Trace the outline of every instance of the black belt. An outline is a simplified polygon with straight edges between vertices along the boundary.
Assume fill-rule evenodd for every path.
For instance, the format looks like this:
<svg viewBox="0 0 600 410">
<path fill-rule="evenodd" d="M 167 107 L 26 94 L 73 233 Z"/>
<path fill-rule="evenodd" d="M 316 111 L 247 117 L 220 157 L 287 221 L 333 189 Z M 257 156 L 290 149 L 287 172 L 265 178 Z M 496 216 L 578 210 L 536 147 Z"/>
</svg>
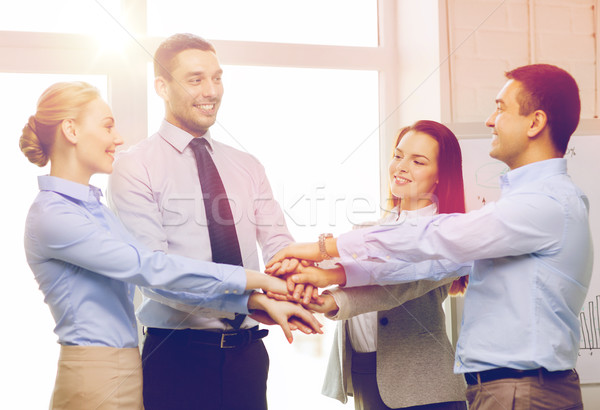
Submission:
<svg viewBox="0 0 600 410">
<path fill-rule="evenodd" d="M 174 337 L 180 339 L 184 342 L 202 344 L 219 347 L 223 349 L 228 348 L 236 348 L 248 345 L 267 336 L 269 331 L 266 329 L 260 329 L 256 326 L 248 329 L 241 329 L 233 331 L 206 330 L 196 329 L 173 329 L 151 328 L 146 328 L 146 333 L 155 336 L 166 338 Z"/>
<path fill-rule="evenodd" d="M 501 379 L 510 378 L 537 377 L 541 375 L 543 377 L 556 377 L 565 376 L 570 373 L 574 373 L 574 369 L 558 371 L 549 371 L 543 368 L 524 370 L 520 370 L 508 368 L 498 368 L 479 372 L 466 373 L 464 374 L 467 384 L 471 385 L 475 385 L 479 382 L 483 383 Z"/>
</svg>

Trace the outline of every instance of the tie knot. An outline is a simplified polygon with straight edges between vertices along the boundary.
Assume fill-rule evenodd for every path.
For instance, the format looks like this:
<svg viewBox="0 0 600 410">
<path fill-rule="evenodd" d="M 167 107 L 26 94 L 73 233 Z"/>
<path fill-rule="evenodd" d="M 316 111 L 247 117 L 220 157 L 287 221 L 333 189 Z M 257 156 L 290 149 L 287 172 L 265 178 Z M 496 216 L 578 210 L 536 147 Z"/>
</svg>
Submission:
<svg viewBox="0 0 600 410">
<path fill-rule="evenodd" d="M 208 142 L 205 138 L 199 137 L 192 139 L 189 144 L 193 151 L 197 152 L 196 151 L 204 147 L 208 147 Z"/>
</svg>

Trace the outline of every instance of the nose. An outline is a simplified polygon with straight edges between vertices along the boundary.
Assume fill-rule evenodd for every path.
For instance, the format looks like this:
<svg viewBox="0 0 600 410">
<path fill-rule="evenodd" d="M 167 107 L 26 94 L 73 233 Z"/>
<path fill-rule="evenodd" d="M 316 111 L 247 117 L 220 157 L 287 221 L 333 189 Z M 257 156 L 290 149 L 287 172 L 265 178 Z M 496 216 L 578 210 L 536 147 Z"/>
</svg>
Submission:
<svg viewBox="0 0 600 410">
<path fill-rule="evenodd" d="M 202 93 L 203 97 L 214 97 L 217 93 L 217 85 L 212 81 L 206 81 L 202 89 Z"/>
<path fill-rule="evenodd" d="M 113 141 L 113 142 L 115 145 L 116 146 L 122 145 L 124 142 L 124 141 L 120 133 L 119 132 L 115 132 L 115 137 Z"/>
<path fill-rule="evenodd" d="M 486 126 L 491 128 L 495 127 L 495 124 L 496 112 L 494 112 L 488 117 L 485 123 Z"/>
<path fill-rule="evenodd" d="M 406 157 L 397 161 L 396 168 L 397 171 L 400 172 L 406 173 L 407 172 L 408 164 L 407 159 Z"/>
</svg>

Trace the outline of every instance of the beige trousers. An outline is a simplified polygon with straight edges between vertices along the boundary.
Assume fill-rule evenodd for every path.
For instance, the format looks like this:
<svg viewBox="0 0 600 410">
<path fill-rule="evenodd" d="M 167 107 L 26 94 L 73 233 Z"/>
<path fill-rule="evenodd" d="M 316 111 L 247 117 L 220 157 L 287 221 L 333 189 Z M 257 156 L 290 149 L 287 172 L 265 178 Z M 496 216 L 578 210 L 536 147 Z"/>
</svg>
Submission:
<svg viewBox="0 0 600 410">
<path fill-rule="evenodd" d="M 140 356 L 138 348 L 118 348 L 98 346 L 61 346 L 54 392 L 50 406 L 51 410 L 122 409 L 143 409 L 142 390 L 142 369 Z"/>
<path fill-rule="evenodd" d="M 466 394 L 470 410 L 577 410 L 583 410 L 582 398 L 578 374 L 574 370 L 559 376 L 534 376 L 517 379 L 511 378 L 497 380 L 468 386 Z"/>
</svg>

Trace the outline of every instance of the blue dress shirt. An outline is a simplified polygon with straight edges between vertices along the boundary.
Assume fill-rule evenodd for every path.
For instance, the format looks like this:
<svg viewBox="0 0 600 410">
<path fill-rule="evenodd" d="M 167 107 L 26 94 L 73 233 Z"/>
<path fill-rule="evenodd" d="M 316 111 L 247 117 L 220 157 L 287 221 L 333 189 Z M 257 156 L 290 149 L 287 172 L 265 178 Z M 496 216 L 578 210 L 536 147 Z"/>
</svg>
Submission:
<svg viewBox="0 0 600 410">
<path fill-rule="evenodd" d="M 138 342 L 133 300 L 135 285 L 146 286 L 184 303 L 201 304 L 217 309 L 247 313 L 247 295 L 243 295 L 246 284 L 245 272 L 241 267 L 213 264 L 178 256 L 149 251 L 128 233 L 111 211 L 100 202 L 101 191 L 97 188 L 50 176 L 40 176 L 39 181 L 40 192 L 31 207 L 26 221 L 25 234 L 25 247 L 27 260 L 56 322 L 55 331 L 62 345 L 92 345 L 118 347 L 136 347 Z M 225 292 L 235 297 L 220 298 Z M 161 289 L 168 289 L 182 293 L 169 292 Z"/>
<path fill-rule="evenodd" d="M 363 284 L 366 280 L 373 283 L 407 282 L 422 279 L 440 279 L 457 273 L 445 272 L 444 264 L 473 264 L 465 301 L 462 325 L 456 351 L 455 373 L 482 371 L 499 367 L 522 369 L 545 368 L 551 371 L 575 368 L 580 338 L 580 324 L 578 319 L 588 288 L 592 272 L 593 252 L 588 219 L 589 204 L 586 196 L 575 186 L 566 172 L 566 159 L 551 159 L 530 164 L 511 171 L 501 177 L 502 196 L 498 201 L 466 214 L 449 214 L 349 232 L 340 236 L 337 243 L 342 260 L 350 261 L 347 271 L 347 285 Z M 406 262 L 417 262 L 434 258 L 428 269 L 408 266 Z M 371 261 L 366 267 L 369 273 L 365 276 L 365 268 L 356 268 L 365 260 Z"/>
</svg>

